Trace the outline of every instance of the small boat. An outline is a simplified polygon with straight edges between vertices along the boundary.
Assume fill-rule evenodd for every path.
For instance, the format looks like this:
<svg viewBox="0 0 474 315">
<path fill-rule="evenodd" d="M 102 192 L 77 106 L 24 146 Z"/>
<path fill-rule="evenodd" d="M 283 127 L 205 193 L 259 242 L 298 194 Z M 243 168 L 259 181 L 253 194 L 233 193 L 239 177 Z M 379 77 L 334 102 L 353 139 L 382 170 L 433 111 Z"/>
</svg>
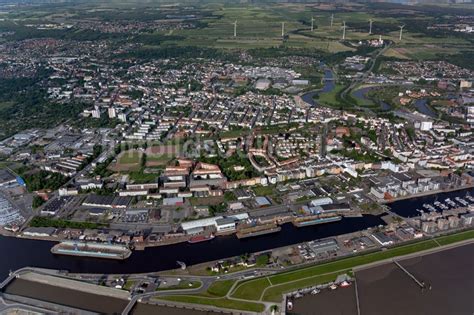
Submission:
<svg viewBox="0 0 474 315">
<path fill-rule="evenodd" d="M 332 290 L 335 290 L 339 287 L 335 284 L 332 284 L 329 288 Z"/>
<path fill-rule="evenodd" d="M 287 309 L 291 311 L 293 308 L 293 302 L 289 300 L 287 302 Z"/>
<path fill-rule="evenodd" d="M 343 281 L 340 285 L 341 288 L 349 287 L 351 284 L 351 283 L 347 281 Z"/>
<path fill-rule="evenodd" d="M 187 242 L 192 244 L 201 242 L 208 241 L 212 240 L 215 236 L 212 234 L 208 235 L 200 235 L 191 237 Z"/>
<path fill-rule="evenodd" d="M 459 203 L 464 206 L 467 206 L 469 203 L 465 200 L 459 197 L 456 197 L 455 200 Z"/>
<path fill-rule="evenodd" d="M 313 289 L 311 292 L 312 295 L 316 295 L 316 294 L 320 293 L 320 290 L 316 288 L 317 289 Z"/>
</svg>

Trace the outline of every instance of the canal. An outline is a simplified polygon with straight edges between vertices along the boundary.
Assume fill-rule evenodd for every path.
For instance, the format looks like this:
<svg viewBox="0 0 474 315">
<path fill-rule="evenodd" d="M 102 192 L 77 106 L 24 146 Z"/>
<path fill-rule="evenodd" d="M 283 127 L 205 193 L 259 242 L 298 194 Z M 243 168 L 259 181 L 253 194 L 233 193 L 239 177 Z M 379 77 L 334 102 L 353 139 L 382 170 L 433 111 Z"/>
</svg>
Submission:
<svg viewBox="0 0 474 315">
<path fill-rule="evenodd" d="M 251 238 L 239 239 L 234 235 L 217 237 L 211 241 L 193 244 L 183 243 L 147 248 L 142 251 L 134 251 L 130 258 L 123 261 L 69 256 L 54 255 L 49 251 L 56 242 L 6 237 L 0 237 L 0 247 L 4 257 L 0 261 L 0 279 L 6 278 L 10 270 L 15 270 L 27 266 L 54 269 L 67 270 L 74 273 L 141 273 L 168 270 L 179 267 L 175 261 L 183 261 L 188 265 L 192 265 L 225 258 L 282 247 L 307 241 L 329 237 L 358 231 L 384 224 L 384 221 L 378 216 L 366 215 L 362 217 L 344 218 L 338 222 L 324 224 L 301 228 L 297 228 L 290 224 L 284 224 L 280 232 Z"/>
<path fill-rule="evenodd" d="M 385 224 L 380 216 L 370 215 L 365 215 L 361 217 L 349 217 L 337 222 L 298 228 L 290 224 L 284 224 L 280 232 L 251 238 L 239 239 L 234 235 L 217 237 L 211 241 L 193 244 L 183 243 L 147 248 L 142 251 L 134 251 L 130 258 L 122 261 L 70 256 L 53 255 L 50 251 L 55 242 L 50 241 L 34 240 L 0 236 L 0 248 L 2 252 L 2 259 L 0 259 L 0 279 L 6 278 L 9 272 L 26 266 L 43 268 L 67 270 L 74 273 L 141 273 L 161 271 L 178 268 L 176 261 L 183 261 L 188 265 L 192 265 L 241 255 L 247 253 L 253 253 L 291 245 L 308 241 L 350 233 L 363 230 Z M 433 203 L 436 199 L 441 201 L 447 198 L 464 197 L 467 192 L 474 196 L 474 188 L 410 199 L 394 202 L 388 205 L 394 212 L 402 216 L 407 217 L 419 215 L 416 209 L 421 209 L 424 203 Z"/>
</svg>

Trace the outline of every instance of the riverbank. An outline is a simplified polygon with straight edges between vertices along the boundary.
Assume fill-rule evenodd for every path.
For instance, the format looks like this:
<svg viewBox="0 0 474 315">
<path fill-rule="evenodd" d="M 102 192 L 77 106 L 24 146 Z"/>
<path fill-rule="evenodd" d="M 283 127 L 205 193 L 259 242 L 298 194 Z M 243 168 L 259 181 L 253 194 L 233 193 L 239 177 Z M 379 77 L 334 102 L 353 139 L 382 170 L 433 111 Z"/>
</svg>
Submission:
<svg viewBox="0 0 474 315">
<path fill-rule="evenodd" d="M 146 293 L 146 297 L 159 298 L 162 302 L 180 306 L 183 302 L 191 308 L 195 305 L 202 309 L 208 308 L 212 310 L 220 308 L 240 310 L 255 312 L 260 312 L 272 305 L 280 303 L 283 294 L 302 288 L 332 281 L 340 274 L 358 272 L 367 268 L 372 268 L 378 264 L 387 263 L 396 257 L 398 261 L 405 259 L 421 256 L 474 243 L 474 229 L 463 232 L 420 241 L 395 247 L 382 251 L 358 255 L 353 257 L 340 259 L 332 262 L 296 268 L 270 274 L 262 277 L 234 282 L 219 291 L 218 296 L 181 292 L 176 292 L 171 295 L 161 296 L 162 291 L 156 291 L 151 294 Z M 38 293 L 32 293 L 37 291 L 28 286 L 25 290 L 30 293 L 26 293 L 16 290 L 7 292 L 38 299 L 47 299 L 51 302 L 83 309 L 84 304 L 78 306 L 77 301 L 69 301 L 65 303 L 61 294 L 56 294 L 44 296 L 44 292 Z M 129 294 L 123 291 L 105 288 L 98 286 L 86 284 L 80 286 L 87 292 L 76 293 L 81 295 L 90 294 L 95 290 L 101 290 L 99 294 L 106 295 L 105 299 L 112 297 L 122 299 Z M 56 290 L 56 277 L 41 276 L 40 282 L 49 290 Z M 76 281 L 59 278 L 60 286 L 69 285 Z M 224 282 L 215 277 L 210 287 L 214 287 L 214 282 Z M 210 289 L 209 284 L 202 289 L 207 293 Z M 120 297 L 114 293 L 119 292 Z M 38 279 L 33 279 L 35 284 Z M 18 282 L 14 280 L 13 285 Z M 92 306 L 87 305 L 86 309 Z M 47 278 L 45 283 L 43 278 Z M 95 304 L 94 308 L 99 307 Z"/>
<path fill-rule="evenodd" d="M 216 237 L 212 240 L 193 244 L 183 243 L 153 247 L 148 247 L 143 250 L 133 252 L 131 256 L 125 260 L 100 259 L 84 257 L 76 257 L 60 255 L 53 255 L 50 251 L 57 241 L 34 240 L 22 238 L 0 236 L 0 248 L 9 254 L 8 259 L 0 259 L 0 277 L 6 277 L 10 270 L 16 270 L 26 266 L 33 266 L 42 268 L 67 270 L 73 273 L 125 274 L 155 272 L 174 269 L 178 267 L 177 261 L 184 262 L 187 266 L 258 252 L 324 238 L 351 233 L 386 224 L 380 216 L 364 215 L 363 217 L 345 218 L 338 222 L 301 228 L 296 228 L 290 223 L 282 225 L 280 232 L 248 238 L 239 239 L 234 235 Z"/>
</svg>

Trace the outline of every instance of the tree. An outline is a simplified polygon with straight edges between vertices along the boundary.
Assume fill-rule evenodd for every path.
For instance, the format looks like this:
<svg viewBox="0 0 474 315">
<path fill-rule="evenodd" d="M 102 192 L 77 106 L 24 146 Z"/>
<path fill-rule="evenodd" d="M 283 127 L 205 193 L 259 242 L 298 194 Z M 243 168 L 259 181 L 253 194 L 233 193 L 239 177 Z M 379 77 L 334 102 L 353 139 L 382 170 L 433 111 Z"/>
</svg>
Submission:
<svg viewBox="0 0 474 315">
<path fill-rule="evenodd" d="M 32 203 L 32 207 L 35 209 L 39 207 L 45 203 L 45 200 L 39 196 L 38 197 L 37 195 L 33 197 Z"/>
<path fill-rule="evenodd" d="M 141 162 L 141 166 L 143 169 L 146 165 L 147 160 L 147 156 L 146 153 L 143 153 L 142 155 Z"/>
</svg>

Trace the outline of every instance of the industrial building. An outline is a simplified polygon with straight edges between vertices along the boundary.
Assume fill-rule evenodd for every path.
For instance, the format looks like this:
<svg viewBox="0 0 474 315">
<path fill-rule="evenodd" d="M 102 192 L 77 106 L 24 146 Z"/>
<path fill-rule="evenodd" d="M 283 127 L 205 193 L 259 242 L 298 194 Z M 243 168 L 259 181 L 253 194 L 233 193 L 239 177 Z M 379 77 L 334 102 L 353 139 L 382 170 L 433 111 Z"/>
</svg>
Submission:
<svg viewBox="0 0 474 315">
<path fill-rule="evenodd" d="M 472 212 L 467 214 L 461 215 L 461 219 L 464 225 L 472 225 L 474 222 L 474 212 Z"/>
<path fill-rule="evenodd" d="M 375 232 L 377 233 L 373 233 L 372 236 L 380 245 L 384 246 L 388 246 L 393 244 L 394 242 L 391 238 L 384 233 L 382 232 Z"/>
<path fill-rule="evenodd" d="M 84 206 L 92 207 L 115 208 L 126 208 L 130 202 L 132 200 L 128 197 L 103 196 L 99 195 L 88 195 L 86 199 L 82 204 Z"/>
<path fill-rule="evenodd" d="M 12 185 L 17 183 L 17 180 L 15 176 L 7 170 L 5 169 L 1 169 L 0 172 L 0 187 L 3 187 Z"/>
<path fill-rule="evenodd" d="M 337 251 L 339 248 L 337 241 L 333 238 L 330 239 L 320 240 L 318 240 L 309 242 L 308 244 L 311 250 L 317 255 L 324 254 L 328 254 L 328 253 Z"/>
<path fill-rule="evenodd" d="M 247 213 L 241 213 L 234 215 L 225 217 L 221 216 L 214 217 L 185 222 L 181 223 L 181 227 L 185 233 L 189 235 L 196 234 L 203 232 L 207 228 L 212 228 L 219 232 L 234 231 L 237 222 L 248 219 L 249 217 Z"/>
<path fill-rule="evenodd" d="M 0 226 L 3 226 L 22 221 L 23 219 L 18 209 L 13 206 L 8 200 L 0 196 Z"/>
</svg>

